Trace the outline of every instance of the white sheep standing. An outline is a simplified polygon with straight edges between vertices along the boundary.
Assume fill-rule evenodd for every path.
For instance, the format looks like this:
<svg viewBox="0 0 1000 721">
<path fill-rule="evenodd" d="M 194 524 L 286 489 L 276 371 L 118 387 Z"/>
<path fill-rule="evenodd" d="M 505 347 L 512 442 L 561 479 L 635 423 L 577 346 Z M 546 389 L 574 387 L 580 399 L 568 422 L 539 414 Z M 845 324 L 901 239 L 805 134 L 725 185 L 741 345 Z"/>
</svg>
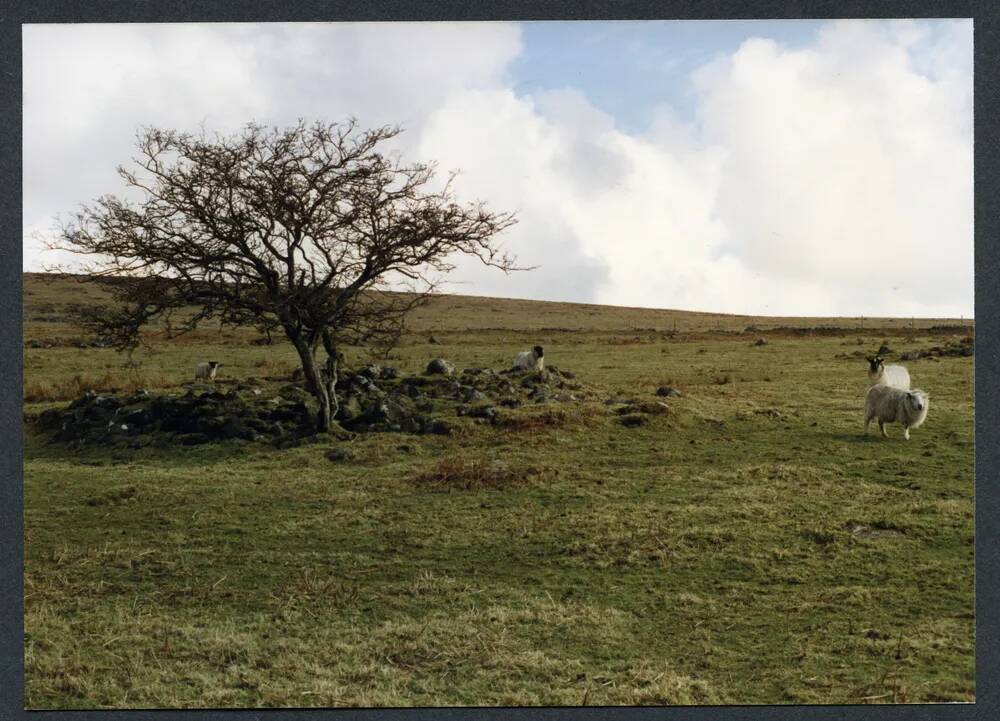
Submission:
<svg viewBox="0 0 1000 721">
<path fill-rule="evenodd" d="M 910 377 L 906 367 L 899 365 L 885 365 L 884 360 L 880 355 L 867 359 L 869 363 L 868 376 L 870 380 L 873 384 L 878 384 L 885 385 L 904 390 L 910 389 Z"/>
<path fill-rule="evenodd" d="M 223 364 L 216 361 L 209 361 L 205 362 L 201 362 L 196 365 L 194 377 L 195 377 L 195 381 L 214 381 L 217 369 Z"/>
<path fill-rule="evenodd" d="M 865 401 L 865 421 L 864 434 L 868 434 L 869 423 L 873 420 L 877 420 L 882 436 L 886 436 L 885 423 L 898 422 L 904 426 L 904 438 L 909 440 L 909 430 L 919 426 L 925 421 L 929 406 L 929 395 L 920 389 L 910 390 L 897 388 L 883 384 L 875 384 L 869 388 Z"/>
<path fill-rule="evenodd" d="M 532 370 L 537 371 L 542 371 L 544 367 L 543 347 L 535 345 L 531 351 L 524 351 L 517 354 L 514 361 L 514 369 L 519 370 L 528 371 Z"/>
</svg>

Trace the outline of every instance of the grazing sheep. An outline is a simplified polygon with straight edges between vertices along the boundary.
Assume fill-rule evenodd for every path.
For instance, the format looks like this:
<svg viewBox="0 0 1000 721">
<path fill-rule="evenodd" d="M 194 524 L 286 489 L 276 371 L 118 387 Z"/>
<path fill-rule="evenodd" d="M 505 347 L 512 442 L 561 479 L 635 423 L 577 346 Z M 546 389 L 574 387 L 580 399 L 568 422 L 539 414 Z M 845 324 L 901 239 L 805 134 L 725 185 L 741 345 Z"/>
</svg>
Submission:
<svg viewBox="0 0 1000 721">
<path fill-rule="evenodd" d="M 514 369 L 525 371 L 542 371 L 544 367 L 543 347 L 539 346 L 534 346 L 532 350 L 518 353 L 514 361 Z"/>
<path fill-rule="evenodd" d="M 195 381 L 214 381 L 217 369 L 223 364 L 216 361 L 209 361 L 207 362 L 202 362 L 197 364 L 195 371 Z"/>
<path fill-rule="evenodd" d="M 874 357 L 865 359 L 869 362 L 868 376 L 872 383 L 884 385 L 904 390 L 910 389 L 910 377 L 908 372 L 904 366 L 896 365 L 885 365 L 884 358 L 878 355 Z"/>
<path fill-rule="evenodd" d="M 929 395 L 920 389 L 911 390 L 901 389 L 882 384 L 875 384 L 869 388 L 865 401 L 865 435 L 867 435 L 869 425 L 872 420 L 877 420 L 881 434 L 886 437 L 885 423 L 898 422 L 904 426 L 904 438 L 909 440 L 909 430 L 921 425 L 926 418 L 929 406 Z"/>
</svg>

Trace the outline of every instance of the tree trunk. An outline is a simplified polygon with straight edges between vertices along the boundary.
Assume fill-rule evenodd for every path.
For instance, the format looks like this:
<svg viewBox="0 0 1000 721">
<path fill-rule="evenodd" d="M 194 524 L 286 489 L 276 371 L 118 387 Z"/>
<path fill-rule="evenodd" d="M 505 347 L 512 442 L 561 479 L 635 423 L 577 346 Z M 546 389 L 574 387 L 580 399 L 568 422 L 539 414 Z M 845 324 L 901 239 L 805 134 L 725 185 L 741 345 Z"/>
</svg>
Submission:
<svg viewBox="0 0 1000 721">
<path fill-rule="evenodd" d="M 339 410 L 339 402 L 336 393 L 336 387 L 338 380 L 338 367 L 340 359 L 340 355 L 335 345 L 331 334 L 328 330 L 324 330 L 322 336 L 324 347 L 328 355 L 326 363 L 326 372 L 325 376 L 326 386 L 326 396 L 328 401 L 330 422 L 334 418 Z M 330 425 L 328 421 L 327 428 L 328 430 Z"/>
<path fill-rule="evenodd" d="M 308 390 L 313 394 L 318 403 L 317 424 L 317 431 L 324 432 L 330 429 L 333 416 L 330 399 L 329 386 L 324 380 L 315 358 L 315 347 L 308 344 L 301 338 L 293 338 L 292 341 L 299 355 Z"/>
</svg>

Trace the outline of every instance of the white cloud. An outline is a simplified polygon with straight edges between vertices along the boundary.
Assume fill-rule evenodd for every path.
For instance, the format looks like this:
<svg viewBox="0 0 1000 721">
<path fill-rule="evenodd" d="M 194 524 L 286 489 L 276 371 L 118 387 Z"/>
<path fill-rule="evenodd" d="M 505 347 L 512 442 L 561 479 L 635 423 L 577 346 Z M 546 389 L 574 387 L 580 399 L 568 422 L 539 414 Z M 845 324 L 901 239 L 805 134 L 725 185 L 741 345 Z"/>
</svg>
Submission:
<svg viewBox="0 0 1000 721">
<path fill-rule="evenodd" d="M 718 60 L 697 74 L 701 143 L 725 149 L 726 159 L 715 210 L 730 231 L 729 250 L 750 270 L 778 282 L 789 280 L 821 284 L 837 291 L 834 313 L 904 313 L 916 306 L 971 310 L 973 237 L 971 103 L 971 75 L 961 84 L 939 66 L 941 80 L 919 73 L 907 50 L 917 39 L 867 21 L 831 24 L 821 35 L 817 48 L 789 52 L 766 40 L 748 40 L 734 55 Z"/>
<path fill-rule="evenodd" d="M 458 27 L 453 23 L 418 24 L 178 25 L 34 25 L 24 26 L 24 266 L 30 269 L 61 260 L 40 252 L 38 244 L 26 237 L 34 230 L 50 228 L 53 217 L 107 192 L 119 192 L 121 185 L 114 168 L 131 157 L 136 128 L 143 124 L 195 131 L 203 124 L 209 131 L 231 131 L 249 120 L 285 125 L 301 117 L 340 120 L 354 114 L 366 125 L 401 123 L 417 133 L 423 118 L 452 93 L 469 88 L 499 86 L 508 63 L 520 52 L 520 34 L 517 26 L 495 24 Z"/>
<path fill-rule="evenodd" d="M 528 264 L 542 266 L 533 279 L 498 280 L 477 272 L 475 286 L 502 295 L 504 284 L 532 297 L 548 297 L 553 279 L 561 293 L 571 276 L 577 284 L 568 298 L 615 304 L 777 314 L 955 315 L 972 313 L 972 165 L 970 76 L 939 64 L 933 77 L 919 71 L 910 54 L 927 36 L 921 25 L 850 22 L 832 24 L 810 50 L 787 50 L 764 38 L 747 40 L 736 52 L 704 66 L 694 78 L 699 110 L 694 124 L 679 123 L 665 106 L 646 135 L 637 138 L 616 130 L 612 119 L 593 108 L 579 91 L 564 90 L 520 99 L 505 91 L 456 95 L 430 117 L 420 150 L 466 170 L 461 187 L 519 211 L 522 224 L 509 234 L 508 245 Z M 950 44 L 936 56 L 964 63 L 967 57 L 950 46 L 971 39 L 949 27 Z"/>
<path fill-rule="evenodd" d="M 518 27 L 506 24 L 179 26 L 160 29 L 99 26 L 56 38 L 51 28 L 25 30 L 25 227 L 117 186 L 111 167 L 126 156 L 138 121 L 191 128 L 204 119 L 212 127 L 235 125 L 251 117 L 268 122 L 287 122 L 299 116 L 337 119 L 353 113 L 366 125 L 401 122 L 409 128 L 399 144 L 406 154 L 439 161 L 442 169 L 462 169 L 457 186 L 464 197 L 486 199 L 494 208 L 517 211 L 520 222 L 503 237 L 506 245 L 534 271 L 507 276 L 463 260 L 451 286 L 455 292 L 750 313 L 801 314 L 971 315 L 972 303 L 972 198 L 971 22 L 831 22 L 809 48 L 790 49 L 765 39 L 751 39 L 700 69 L 692 79 L 697 113 L 685 123 L 666 105 L 643 135 L 625 133 L 611 116 L 594 107 L 568 71 L 566 88 L 518 97 L 507 69 L 523 48 Z"/>
</svg>

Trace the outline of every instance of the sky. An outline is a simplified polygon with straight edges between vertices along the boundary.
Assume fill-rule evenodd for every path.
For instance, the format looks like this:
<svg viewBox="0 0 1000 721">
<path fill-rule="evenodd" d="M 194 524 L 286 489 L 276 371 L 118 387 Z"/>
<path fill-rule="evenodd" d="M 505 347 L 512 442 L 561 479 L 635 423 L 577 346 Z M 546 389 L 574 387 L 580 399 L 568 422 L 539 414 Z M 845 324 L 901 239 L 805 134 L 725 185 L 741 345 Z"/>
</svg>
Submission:
<svg viewBox="0 0 1000 721">
<path fill-rule="evenodd" d="M 533 270 L 506 274 L 461 257 L 443 290 L 466 294 L 765 315 L 971 317 L 973 313 L 972 20 L 788 21 L 646 21 L 642 22 L 26 25 L 23 30 L 23 268 L 32 271 L 71 260 L 40 246 L 55 219 L 106 193 L 119 194 L 125 189 L 114 168 L 130 161 L 138 126 L 233 132 L 249 120 L 282 126 L 301 118 L 339 121 L 353 115 L 365 126 L 402 124 L 396 147 L 408 160 L 436 160 L 442 172 L 460 170 L 455 188 L 460 198 L 515 212 L 520 222 L 501 236 L 502 245 Z"/>
</svg>

